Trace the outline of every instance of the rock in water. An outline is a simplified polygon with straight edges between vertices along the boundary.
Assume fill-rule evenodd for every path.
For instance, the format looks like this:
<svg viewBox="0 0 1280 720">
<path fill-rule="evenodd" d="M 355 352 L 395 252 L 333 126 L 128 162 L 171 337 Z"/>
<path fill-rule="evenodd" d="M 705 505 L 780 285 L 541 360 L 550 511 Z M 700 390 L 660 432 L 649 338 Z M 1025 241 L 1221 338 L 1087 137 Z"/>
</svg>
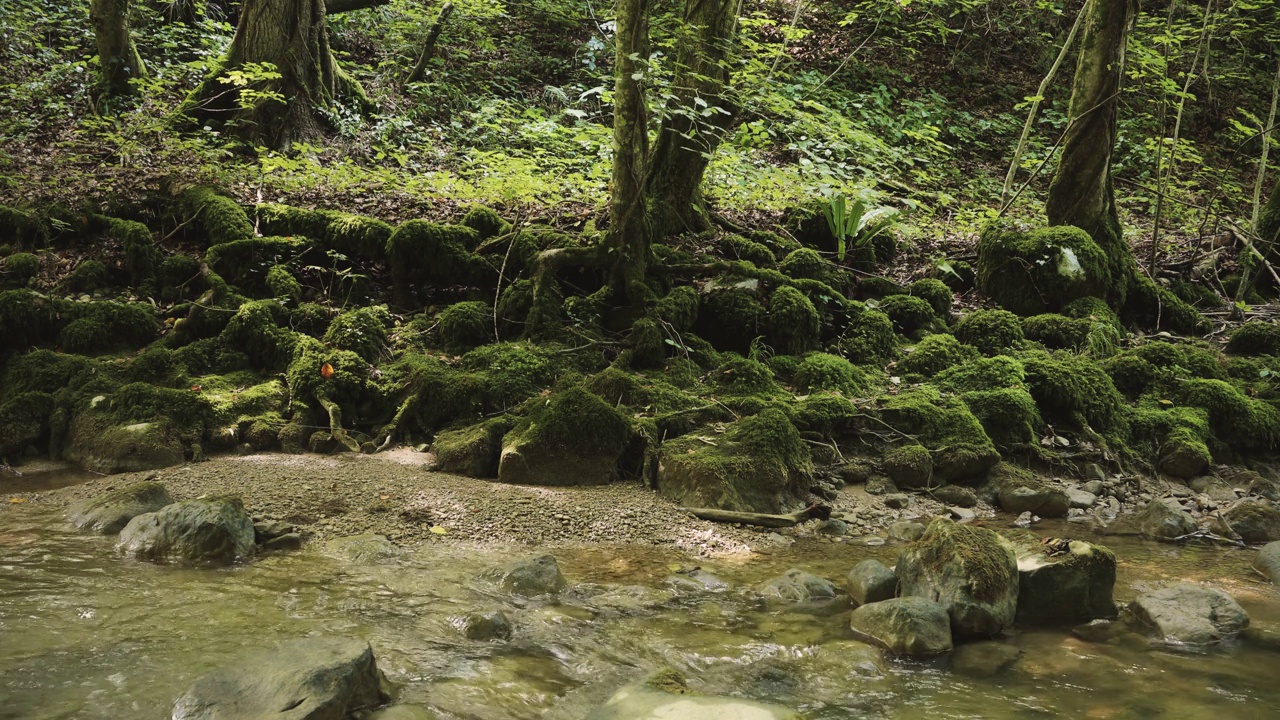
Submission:
<svg viewBox="0 0 1280 720">
<path fill-rule="evenodd" d="M 510 640 L 512 633 L 512 628 L 509 620 L 505 614 L 499 611 L 479 612 L 472 613 L 458 619 L 455 624 L 465 637 L 472 640 Z"/>
<path fill-rule="evenodd" d="M 509 563 L 506 567 L 491 570 L 483 574 L 485 578 L 494 581 L 506 592 L 530 597 L 540 595 L 557 593 L 567 587 L 568 583 L 560 571 L 555 557 L 549 554 L 545 554 Z"/>
<path fill-rule="evenodd" d="M 1016 553 L 1010 542 L 989 529 L 957 524 L 947 519 L 937 519 L 931 523 L 922 537 L 900 555 L 896 569 L 900 584 L 900 595 L 926 598 L 942 604 L 950 615 L 952 634 L 958 639 L 989 637 L 1000 632 L 1014 621 L 1018 599 L 1018 577 Z"/>
<path fill-rule="evenodd" d="M 1151 501 L 1137 514 L 1117 520 L 1105 529 L 1105 534 L 1114 535 L 1136 535 L 1159 540 L 1171 540 L 1196 531 L 1197 525 L 1194 519 L 1186 512 L 1174 509 L 1159 499 Z"/>
<path fill-rule="evenodd" d="M 1116 558 L 1107 548 L 1081 541 L 1070 541 L 1068 552 L 1048 558 L 1040 547 L 1019 558 L 1019 590 L 1016 619 L 1019 624 L 1042 625 L 1073 625 L 1097 619 L 1115 617 L 1118 612 L 1113 600 L 1113 589 L 1116 577 Z"/>
<path fill-rule="evenodd" d="M 975 677 L 994 677 L 1010 666 L 1021 657 L 1022 651 L 1014 646 L 996 641 L 983 641 L 959 646 L 952 658 L 952 669 L 957 672 Z"/>
<path fill-rule="evenodd" d="M 1248 543 L 1263 543 L 1280 540 L 1280 511 L 1267 502 L 1246 500 L 1241 502 L 1223 513 L 1222 517 L 1239 537 Z"/>
<path fill-rule="evenodd" d="M 276 650 L 253 653 L 235 664 L 200 678 L 173 706 L 172 720 L 342 720 L 357 711 L 371 709 L 389 700 L 386 682 L 378 668 L 371 647 L 365 642 L 346 639 L 309 638 L 286 643 Z"/>
<path fill-rule="evenodd" d="M 1280 540 L 1268 544 L 1261 549 L 1254 561 L 1253 566 L 1257 571 L 1270 579 L 1274 583 L 1280 583 Z"/>
<path fill-rule="evenodd" d="M 784 604 L 793 604 L 834 598 L 837 594 L 836 586 L 829 581 L 793 567 L 783 575 L 765 582 L 761 587 L 761 593 L 770 602 Z"/>
<path fill-rule="evenodd" d="M 884 601 L 893 598 L 897 592 L 898 579 L 894 572 L 878 560 L 869 559 L 861 562 L 850 571 L 847 581 L 847 587 L 850 597 L 856 604 L 861 605 Z"/>
<path fill-rule="evenodd" d="M 1214 644 L 1233 637 L 1249 626 L 1248 615 L 1233 598 L 1220 590 L 1186 583 L 1181 583 L 1137 598 L 1128 606 L 1134 617 L 1162 640 L 1169 643 L 1201 646 Z"/>
<path fill-rule="evenodd" d="M 362 534 L 335 538 L 325 543 L 326 551 L 353 563 L 361 565 L 382 564 L 398 560 L 405 555 L 405 550 L 394 544 L 384 536 L 376 534 Z"/>
<path fill-rule="evenodd" d="M 858 639 L 877 645 L 892 654 L 916 657 L 930 657 L 950 651 L 952 647 L 951 621 L 944 605 L 919 597 L 899 597 L 858 607 L 851 614 L 851 628 Z"/>
<path fill-rule="evenodd" d="M 69 518 L 76 528 L 88 530 L 105 535 L 117 534 L 136 516 L 157 511 L 175 502 L 166 488 L 158 482 L 141 482 L 119 489 L 74 508 Z"/>
<path fill-rule="evenodd" d="M 121 532 L 117 548 L 122 554 L 137 559 L 158 562 L 174 560 L 228 564 L 253 554 L 255 548 L 253 524 L 239 498 L 215 498 L 185 501 L 169 505 L 158 511 L 134 517 Z"/>
<path fill-rule="evenodd" d="M 680 675 L 672 671 L 663 671 L 638 684 L 626 686 L 613 695 L 605 704 L 588 715 L 587 720 L 800 720 L 800 715 L 783 707 L 740 699 L 701 695 L 691 692 Z"/>
</svg>

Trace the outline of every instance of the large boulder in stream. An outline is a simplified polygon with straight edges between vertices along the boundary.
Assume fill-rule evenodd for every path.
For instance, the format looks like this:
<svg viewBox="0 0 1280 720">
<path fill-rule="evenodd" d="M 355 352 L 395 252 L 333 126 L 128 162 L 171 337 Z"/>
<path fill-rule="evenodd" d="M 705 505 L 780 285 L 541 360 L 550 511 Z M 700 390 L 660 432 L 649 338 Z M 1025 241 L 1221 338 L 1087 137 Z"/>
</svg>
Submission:
<svg viewBox="0 0 1280 720">
<path fill-rule="evenodd" d="M 919 597 L 900 597 L 860 606 L 851 613 L 850 622 L 854 637 L 878 646 L 894 655 L 914 657 L 929 657 L 948 652 L 952 649 L 951 621 L 946 607 L 936 602 Z"/>
<path fill-rule="evenodd" d="M 1240 605 L 1229 595 L 1217 589 L 1185 583 L 1181 583 L 1138 597 L 1128 607 L 1135 619 L 1144 626 L 1158 639 L 1170 644 L 1199 646 L 1212 645 L 1234 637 L 1249 626 L 1249 617 Z"/>
<path fill-rule="evenodd" d="M 309 638 L 285 643 L 276 650 L 252 652 L 225 668 L 201 678 L 173 704 L 171 720 L 344 720 L 359 711 L 370 710 L 390 699 L 387 682 L 377 667 L 373 651 L 367 642 L 341 638 Z"/>
<path fill-rule="evenodd" d="M 1021 625 L 1072 625 L 1118 615 L 1113 598 L 1113 590 L 1116 577 L 1116 557 L 1108 548 L 1081 541 L 1070 541 L 1064 552 L 1049 553 L 1043 544 L 1018 557 L 1019 589 L 1016 620 Z"/>
<path fill-rule="evenodd" d="M 900 555 L 896 568 L 901 596 L 920 597 L 940 603 L 951 617 L 951 633 L 958 639 L 989 637 L 999 633 L 1014 622 L 1018 600 L 1019 582 L 1016 551 L 1009 541 L 992 531 L 984 528 L 958 524 L 946 519 L 937 519 L 930 524 L 921 538 Z"/>
<path fill-rule="evenodd" d="M 1253 566 L 1258 572 L 1267 577 L 1274 583 L 1280 584 L 1280 541 L 1269 543 L 1260 550 L 1254 561 Z"/>
<path fill-rule="evenodd" d="M 631 425 L 626 416 L 595 395 L 581 388 L 571 388 L 543 403 L 535 403 L 536 408 L 504 437 L 497 473 L 499 481 L 516 484 L 566 486 L 608 484 L 618 478 L 618 465 L 632 435 Z"/>
<path fill-rule="evenodd" d="M 846 588 L 852 601 L 858 606 L 882 601 L 893 598 L 897 591 L 898 579 L 894 571 L 876 559 L 868 559 L 862 561 L 851 570 L 846 581 Z"/>
<path fill-rule="evenodd" d="M 69 512 L 70 520 L 75 527 L 104 535 L 117 534 L 136 516 L 157 511 L 175 502 L 163 485 L 156 482 L 146 481 L 124 487 L 75 507 Z"/>
<path fill-rule="evenodd" d="M 657 673 L 641 683 L 626 686 L 613 695 L 605 704 L 587 716 L 587 720 L 800 720 L 800 715 L 786 708 L 742 699 L 702 695 L 692 692 L 678 672 L 668 670 Z"/>
<path fill-rule="evenodd" d="M 1196 531 L 1198 526 L 1189 513 L 1179 509 L 1175 509 L 1161 500 L 1155 498 L 1136 514 L 1118 519 L 1103 530 L 1104 534 L 1113 535 L 1135 535 L 1157 540 L 1170 540 L 1187 535 Z"/>
<path fill-rule="evenodd" d="M 1250 543 L 1263 543 L 1280 540 L 1280 511 L 1267 501 L 1244 500 L 1222 514 L 1222 518 L 1241 539 Z"/>
<path fill-rule="evenodd" d="M 557 593 L 568 586 L 568 582 L 560 571 L 555 557 L 549 554 L 545 554 L 512 562 L 501 568 L 495 568 L 484 573 L 483 578 L 496 583 L 504 592 L 530 597 Z"/>
<path fill-rule="evenodd" d="M 764 582 L 759 590 L 769 604 L 795 604 L 834 599 L 838 594 L 835 584 L 825 579 L 796 568 L 792 568 L 782 575 Z"/>
<path fill-rule="evenodd" d="M 156 562 L 181 561 L 227 564 L 252 555 L 255 549 L 255 533 L 253 523 L 238 498 L 207 498 L 174 503 L 154 512 L 136 516 L 121 531 L 117 549 L 128 557 Z"/>
</svg>

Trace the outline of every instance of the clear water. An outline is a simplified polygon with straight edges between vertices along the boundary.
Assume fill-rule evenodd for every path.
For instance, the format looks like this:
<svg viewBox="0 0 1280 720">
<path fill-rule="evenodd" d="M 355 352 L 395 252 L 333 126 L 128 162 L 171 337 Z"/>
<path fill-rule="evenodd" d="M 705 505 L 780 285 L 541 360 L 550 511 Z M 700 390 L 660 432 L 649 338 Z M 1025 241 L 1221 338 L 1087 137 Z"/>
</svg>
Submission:
<svg viewBox="0 0 1280 720">
<path fill-rule="evenodd" d="M 1089 644 L 1061 631 L 1021 632 L 1006 640 L 1026 652 L 1014 666 L 999 677 L 978 679 L 951 672 L 945 659 L 927 664 L 884 661 L 848 637 L 846 608 L 767 608 L 745 591 L 678 594 L 666 581 L 673 567 L 698 564 L 740 589 L 796 565 L 838 581 L 855 562 L 873 555 L 890 561 L 896 549 L 801 543 L 770 555 L 706 563 L 664 549 L 598 546 L 554 549 L 565 575 L 579 586 L 555 604 L 512 604 L 473 579 L 484 568 L 535 552 L 535 548 L 431 544 L 393 565 L 356 566 L 312 548 L 224 570 L 160 567 L 116 559 L 111 540 L 74 533 L 55 510 L 29 505 L 0 507 L 0 718 L 167 718 L 172 701 L 200 674 L 233 661 L 242 649 L 315 633 L 368 638 L 403 701 L 427 706 L 444 718 L 581 718 L 621 686 L 665 664 L 679 668 L 699 690 L 775 702 L 803 710 L 812 718 L 1146 718 L 1212 720 L 1280 717 L 1280 654 L 1241 645 L 1199 655 L 1170 653 L 1133 634 L 1108 644 Z M 1121 559 L 1119 600 L 1168 579 L 1209 580 L 1238 596 L 1257 622 L 1280 623 L 1280 593 L 1250 575 L 1248 551 L 1178 547 L 1111 541 Z M 450 624 L 462 612 L 504 608 L 517 630 L 511 643 L 468 642 Z"/>
</svg>

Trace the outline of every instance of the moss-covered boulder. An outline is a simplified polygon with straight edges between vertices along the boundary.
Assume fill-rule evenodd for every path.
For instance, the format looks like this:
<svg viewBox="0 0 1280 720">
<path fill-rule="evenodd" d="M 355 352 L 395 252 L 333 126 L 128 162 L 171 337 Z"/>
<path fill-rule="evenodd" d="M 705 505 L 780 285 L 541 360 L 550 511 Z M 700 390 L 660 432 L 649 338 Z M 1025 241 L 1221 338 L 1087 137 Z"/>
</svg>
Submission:
<svg viewBox="0 0 1280 720">
<path fill-rule="evenodd" d="M 185 460 L 187 445 L 172 423 L 163 418 L 139 422 L 115 421 L 108 415 L 91 410 L 77 415 L 71 422 L 62 458 L 93 472 L 108 474 L 158 469 L 182 464 Z"/>
<path fill-rule="evenodd" d="M 479 301 L 468 301 L 451 305 L 439 313 L 424 330 L 427 344 L 453 354 L 461 354 L 492 341 L 494 329 L 492 312 L 487 304 Z"/>
<path fill-rule="evenodd" d="M 324 337 L 325 342 L 342 350 L 354 352 L 367 362 L 373 363 L 386 352 L 387 330 L 391 323 L 391 317 L 386 307 L 381 305 L 358 308 L 339 314 L 331 323 Z"/>
<path fill-rule="evenodd" d="M 1028 392 L 1019 388 L 999 388 L 999 389 L 965 392 L 959 397 L 979 421 L 988 436 L 999 450 L 1008 453 L 1026 449 L 1035 445 L 1037 433 L 1044 424 L 1035 401 Z"/>
<path fill-rule="evenodd" d="M 1012 313 L 1002 310 L 980 310 L 965 315 L 955 327 L 955 337 L 962 343 L 972 346 L 984 355 L 992 356 L 1006 353 L 1021 346 L 1025 338 L 1019 318 Z"/>
<path fill-rule="evenodd" d="M 796 368 L 792 381 L 798 392 L 805 393 L 820 391 L 836 391 L 853 398 L 867 389 L 868 383 L 865 373 L 842 357 L 824 353 L 813 353 L 804 357 Z"/>
<path fill-rule="evenodd" d="M 1118 611 L 1113 599 L 1113 592 L 1116 576 L 1116 559 L 1114 553 L 1105 547 L 1077 540 L 1069 542 L 1067 552 L 1049 556 L 1041 545 L 1027 550 L 1018 558 L 1019 586 L 1016 620 L 1021 625 L 1046 625 L 1053 626 L 1072 625 L 1116 616 Z"/>
<path fill-rule="evenodd" d="M 1058 311 L 1069 302 L 1087 296 L 1104 297 L 1111 288 L 1111 273 L 1107 257 L 1086 231 L 1071 226 L 1055 226 L 1025 232 L 1009 231 L 991 231 L 979 240 L 978 285 L 980 290 L 1004 308 L 1022 316 Z"/>
<path fill-rule="evenodd" d="M 801 291 L 789 286 L 784 286 L 775 290 L 770 300 L 767 317 L 768 337 L 775 350 L 782 354 L 799 355 L 817 348 L 821 330 L 821 317 L 811 301 Z"/>
<path fill-rule="evenodd" d="M 898 361 L 897 367 L 900 372 L 907 375 L 918 375 L 928 378 L 952 366 L 968 360 L 976 354 L 972 348 L 962 344 L 951 334 L 934 334 L 926 337 L 916 344 L 903 358 Z"/>
<path fill-rule="evenodd" d="M 882 365 L 893 357 L 897 344 L 897 338 L 892 320 L 882 312 L 868 308 L 859 303 L 852 303 L 849 307 L 849 320 L 834 343 L 840 354 L 857 364 L 874 365 Z"/>
<path fill-rule="evenodd" d="M 1070 508 L 1070 500 L 1066 492 L 1060 488 L 1050 485 L 1027 470 L 1007 463 L 1001 463 L 991 474 L 988 480 L 989 487 L 994 490 L 1000 507 L 1006 512 L 1016 515 L 1029 512 L 1040 517 L 1049 518 L 1066 517 Z"/>
<path fill-rule="evenodd" d="M 908 294 L 922 299 L 928 303 L 939 318 L 946 319 L 950 313 L 954 300 L 952 290 L 943 282 L 935 278 L 925 278 L 912 282 L 907 289 Z"/>
<path fill-rule="evenodd" d="M 1047 422 L 1090 427 L 1097 432 L 1106 432 L 1116 426 L 1122 400 L 1109 376 L 1098 364 L 1084 358 L 1066 353 L 1050 355 L 1037 353 L 1024 356 L 1022 360 L 1027 388 Z"/>
<path fill-rule="evenodd" d="M 510 232 L 512 228 L 511 224 L 505 220 L 493 209 L 480 205 L 474 205 L 469 207 L 459 223 L 476 231 L 478 241 L 484 241 Z"/>
<path fill-rule="evenodd" d="M 688 507 L 713 507 L 727 510 L 768 513 L 786 512 L 801 506 L 807 498 L 812 469 L 808 448 L 787 416 L 777 409 L 767 409 L 759 414 L 739 420 L 721 435 L 709 430 L 703 433 L 695 432 L 662 444 L 656 485 L 660 494 Z"/>
<path fill-rule="evenodd" d="M 469 248 L 475 245 L 478 234 L 474 229 L 464 226 L 442 225 L 421 220 L 410 220 L 400 225 L 387 240 L 387 256 L 391 271 L 393 300 L 397 305 L 408 306 L 421 291 L 433 286 L 465 285 L 471 281 L 479 266 Z"/>
<path fill-rule="evenodd" d="M 1263 500 L 1245 500 L 1232 507 L 1222 514 L 1222 518 L 1230 528 L 1247 543 L 1264 543 L 1280 540 L 1280 511 L 1270 502 Z"/>
<path fill-rule="evenodd" d="M 515 423 L 513 418 L 505 416 L 468 427 L 439 433 L 432 444 L 432 451 L 435 455 L 435 469 L 444 472 L 455 473 L 477 478 L 497 478 L 503 445 L 503 438 Z"/>
<path fill-rule="evenodd" d="M 238 498 L 207 498 L 173 503 L 157 511 L 136 516 L 121 531 L 117 549 L 122 554 L 131 558 L 156 562 L 181 561 L 217 564 L 228 564 L 252 555 L 256 549 L 253 523 Z"/>
<path fill-rule="evenodd" d="M 177 208 L 183 223 L 192 223 L 209 246 L 254 238 L 253 226 L 245 212 L 235 200 L 208 186 L 195 186 L 182 191 L 177 197 Z"/>
<path fill-rule="evenodd" d="M 1195 427 L 1183 425 L 1173 428 L 1166 437 L 1159 450 L 1157 465 L 1161 472 L 1175 478 L 1186 480 L 1199 476 L 1206 470 L 1212 461 L 1212 456 L 1205 442 L 1207 431 L 1207 424 L 1199 433 Z"/>
<path fill-rule="evenodd" d="M 699 336 L 707 340 L 718 350 L 730 350 L 742 353 L 748 352 L 754 339 L 762 335 L 765 328 L 766 311 L 754 292 L 743 288 L 733 288 L 713 291 L 704 297 L 697 315 L 696 331 Z"/>
<path fill-rule="evenodd" d="M 880 398 L 879 418 L 892 429 L 914 437 L 932 453 L 934 477 L 941 483 L 972 481 L 980 478 L 1000 460 L 1000 455 L 977 419 L 958 397 L 944 396 L 935 388 L 924 386 Z"/>
<path fill-rule="evenodd" d="M 900 584 L 900 596 L 919 597 L 939 603 L 946 608 L 951 620 L 951 633 L 956 640 L 995 636 L 1013 623 L 1018 603 L 1019 580 L 1016 551 L 1009 541 L 989 529 L 954 523 L 945 519 L 937 519 L 930 524 L 921 538 L 906 549 L 899 557 L 896 569 Z"/>
<path fill-rule="evenodd" d="M 43 392 L 26 392 L 15 395 L 0 405 L 0 458 L 6 458 L 17 454 L 46 437 L 50 429 L 50 418 L 55 408 L 55 401 L 51 394 Z"/>
<path fill-rule="evenodd" d="M 1223 380 L 1211 379 L 1186 379 L 1179 384 L 1175 398 L 1179 404 L 1203 409 L 1207 414 L 1209 425 L 1217 442 L 1238 452 L 1256 452 L 1274 449 L 1280 441 L 1280 411 L 1273 405 L 1264 401 L 1247 397 L 1237 387 Z"/>
<path fill-rule="evenodd" d="M 910 489 L 926 488 L 930 486 L 933 474 L 933 461 L 929 450 L 918 444 L 910 444 L 888 449 L 885 453 L 882 464 L 883 471 L 894 483 L 896 487 Z"/>
<path fill-rule="evenodd" d="M 1273 356 L 1280 355 L 1280 324 L 1269 322 L 1255 321 L 1246 323 L 1233 331 L 1227 344 L 1226 351 L 1233 354 L 1242 355 L 1264 355 Z"/>
<path fill-rule="evenodd" d="M 1057 314 L 1042 314 L 1022 319 L 1022 325 L 1025 338 L 1038 343 L 1051 350 L 1076 350 L 1086 346 L 1093 323 L 1088 319 L 1073 318 Z"/>
<path fill-rule="evenodd" d="M 960 393 L 1022 387 L 1025 379 L 1025 373 L 1021 362 L 1009 356 L 1000 355 L 993 357 L 977 358 L 949 368 L 937 374 L 934 378 L 932 384 L 946 392 Z"/>
<path fill-rule="evenodd" d="M 157 482 L 145 481 L 129 485 L 73 507 L 69 513 L 70 522 L 77 528 L 104 535 L 117 534 L 136 516 L 157 511 L 175 502 L 163 485 Z"/>
<path fill-rule="evenodd" d="M 879 310 L 887 315 L 893 321 L 895 329 L 899 334 L 910 335 L 919 330 L 928 328 L 933 324 L 936 318 L 932 307 L 925 299 L 910 295 L 901 294 L 888 296 L 879 302 Z"/>
<path fill-rule="evenodd" d="M 4 258 L 0 265 L 0 287 L 26 287 L 39 273 L 41 269 L 41 263 L 39 257 L 31 253 L 19 252 Z"/>
<path fill-rule="evenodd" d="M 617 479 L 619 461 L 632 435 L 631 424 L 624 415 L 595 395 L 580 387 L 569 389 L 539 404 L 505 436 L 497 475 L 503 483 L 561 486 L 605 484 Z"/>
</svg>

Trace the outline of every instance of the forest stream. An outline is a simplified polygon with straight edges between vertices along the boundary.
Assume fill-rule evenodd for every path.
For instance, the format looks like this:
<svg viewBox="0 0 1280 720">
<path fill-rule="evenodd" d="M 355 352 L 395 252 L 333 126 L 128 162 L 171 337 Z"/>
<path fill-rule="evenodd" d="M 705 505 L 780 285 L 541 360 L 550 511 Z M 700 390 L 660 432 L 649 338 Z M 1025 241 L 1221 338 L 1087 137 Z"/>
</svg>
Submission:
<svg viewBox="0 0 1280 720">
<path fill-rule="evenodd" d="M 1174 652 L 1128 630 L 1086 640 L 1068 630 L 1013 631 L 997 642 L 1016 648 L 1015 653 L 983 653 L 984 642 L 931 662 L 893 661 L 849 636 L 847 600 L 773 607 L 751 589 L 794 566 L 839 582 L 854 564 L 869 557 L 891 563 L 900 549 L 802 541 L 771 551 L 700 558 L 671 547 L 590 543 L 527 547 L 442 539 L 424 543 L 400 559 L 370 563 L 338 558 L 318 543 L 224 569 L 157 565 L 117 558 L 110 538 L 76 532 L 53 503 L 12 503 L 0 513 L 0 718 L 165 718 L 173 702 L 196 677 L 232 662 L 245 650 L 306 636 L 344 636 L 369 641 L 400 702 L 428 708 L 440 718 L 583 718 L 621 687 L 663 666 L 678 669 L 698 691 L 774 703 L 801 711 L 808 718 L 1163 718 L 1174 720 L 1275 718 L 1280 711 L 1274 652 L 1240 641 L 1209 652 Z M 1280 595 L 1249 569 L 1253 551 L 1108 537 L 1119 563 L 1115 595 L 1119 605 L 1171 579 L 1209 583 L 1234 595 L 1258 627 L 1280 623 Z M 572 586 L 554 599 L 526 600 L 500 595 L 477 578 L 487 568 L 544 550 L 554 553 Z M 510 641 L 466 640 L 455 626 L 465 612 L 504 610 L 515 630 Z M 1035 532 L 1088 538 L 1081 527 L 1045 521 Z M 47 490 L 86 478 L 53 474 L 39 480 Z M 700 565 L 699 583 L 678 580 Z M 986 524 L 1007 528 L 1013 519 L 1002 515 Z"/>
</svg>

